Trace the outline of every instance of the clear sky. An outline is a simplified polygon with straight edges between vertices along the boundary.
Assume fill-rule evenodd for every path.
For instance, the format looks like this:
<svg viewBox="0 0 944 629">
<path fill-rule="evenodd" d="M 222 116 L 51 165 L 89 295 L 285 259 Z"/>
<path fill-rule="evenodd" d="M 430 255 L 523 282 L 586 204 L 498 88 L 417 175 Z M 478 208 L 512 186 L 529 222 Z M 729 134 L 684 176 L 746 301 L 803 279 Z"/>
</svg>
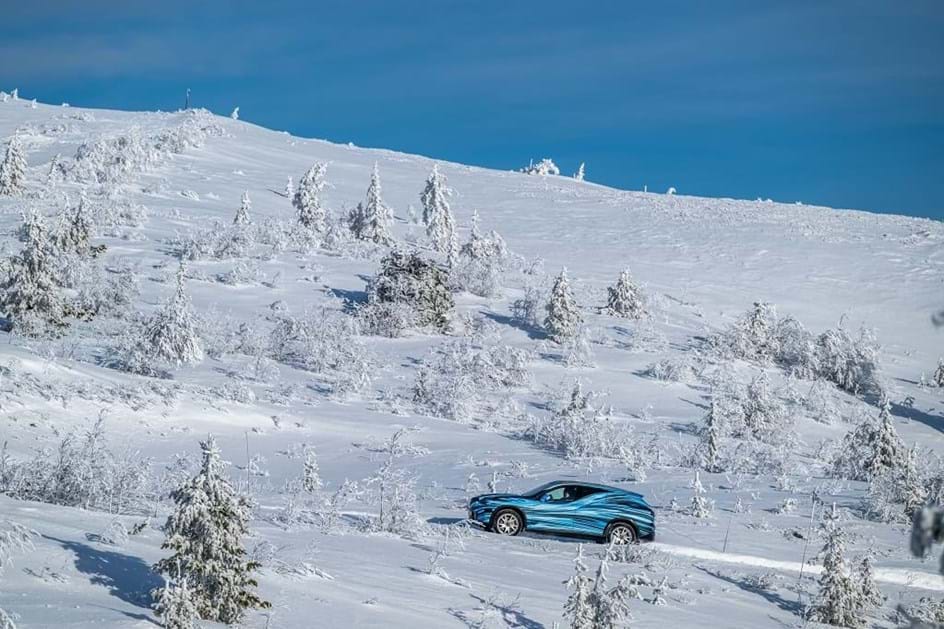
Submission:
<svg viewBox="0 0 944 629">
<path fill-rule="evenodd" d="M 225 2 L 220 0 L 150 1 L 0 0 L 0 88 L 46 102 L 125 109 L 177 109 L 190 86 L 195 104 L 226 115 L 238 104 L 242 119 L 300 135 L 423 154 L 443 159 L 505 169 L 526 165 L 530 158 L 552 157 L 568 175 L 585 160 L 588 179 L 626 189 L 678 190 L 680 194 L 767 198 L 944 218 L 944 0 L 649 1 L 449 1 L 386 0 Z"/>
</svg>

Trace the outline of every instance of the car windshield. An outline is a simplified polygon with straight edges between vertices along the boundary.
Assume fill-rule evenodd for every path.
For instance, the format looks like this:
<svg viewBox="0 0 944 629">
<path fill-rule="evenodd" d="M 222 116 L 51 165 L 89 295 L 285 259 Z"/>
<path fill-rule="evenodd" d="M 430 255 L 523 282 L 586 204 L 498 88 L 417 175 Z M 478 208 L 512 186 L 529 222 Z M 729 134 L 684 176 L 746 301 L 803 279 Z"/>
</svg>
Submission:
<svg viewBox="0 0 944 629">
<path fill-rule="evenodd" d="M 524 497 L 532 498 L 537 496 L 553 486 L 560 484 L 560 481 L 553 481 L 544 484 L 536 488 L 523 494 Z"/>
</svg>

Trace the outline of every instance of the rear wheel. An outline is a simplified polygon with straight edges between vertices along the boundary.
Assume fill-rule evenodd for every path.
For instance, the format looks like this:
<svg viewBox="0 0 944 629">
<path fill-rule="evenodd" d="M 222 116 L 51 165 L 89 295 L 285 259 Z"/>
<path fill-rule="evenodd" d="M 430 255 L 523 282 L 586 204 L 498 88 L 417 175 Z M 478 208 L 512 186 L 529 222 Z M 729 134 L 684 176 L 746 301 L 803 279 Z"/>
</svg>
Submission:
<svg viewBox="0 0 944 629">
<path fill-rule="evenodd" d="M 616 522 L 609 525 L 607 529 L 605 537 L 607 542 L 614 545 L 624 545 L 638 542 L 638 536 L 633 525 L 627 522 Z"/>
<path fill-rule="evenodd" d="M 492 523 L 492 530 L 497 533 L 503 535 L 516 536 L 523 528 L 523 522 L 521 516 L 515 511 L 511 509 L 502 509 L 493 516 Z"/>
</svg>

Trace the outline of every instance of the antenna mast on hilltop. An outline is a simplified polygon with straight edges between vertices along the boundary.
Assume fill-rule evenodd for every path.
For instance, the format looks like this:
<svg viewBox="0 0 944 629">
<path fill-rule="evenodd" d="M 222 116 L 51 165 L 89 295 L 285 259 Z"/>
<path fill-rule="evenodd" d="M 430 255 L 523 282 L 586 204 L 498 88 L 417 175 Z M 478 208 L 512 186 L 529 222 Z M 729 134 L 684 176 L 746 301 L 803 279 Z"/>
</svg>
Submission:
<svg viewBox="0 0 944 629">
<path fill-rule="evenodd" d="M 185 109 L 188 110 L 191 108 L 191 92 L 190 88 L 187 88 L 186 93 Z"/>
</svg>

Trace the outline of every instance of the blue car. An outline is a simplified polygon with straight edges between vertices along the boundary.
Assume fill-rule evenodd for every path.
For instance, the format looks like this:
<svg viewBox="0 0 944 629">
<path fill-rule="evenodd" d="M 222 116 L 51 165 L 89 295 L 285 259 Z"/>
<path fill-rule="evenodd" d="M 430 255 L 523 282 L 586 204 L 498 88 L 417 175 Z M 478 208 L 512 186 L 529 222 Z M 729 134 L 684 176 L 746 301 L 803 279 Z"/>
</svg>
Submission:
<svg viewBox="0 0 944 629">
<path fill-rule="evenodd" d="M 499 534 L 516 535 L 525 530 L 530 531 L 593 537 L 609 543 L 621 544 L 632 543 L 642 539 L 654 539 L 655 531 L 654 512 L 642 495 L 614 487 L 592 483 L 568 481 L 552 481 L 521 495 L 507 494 L 487 494 L 474 497 L 469 501 L 469 517 L 471 521 Z"/>
</svg>

